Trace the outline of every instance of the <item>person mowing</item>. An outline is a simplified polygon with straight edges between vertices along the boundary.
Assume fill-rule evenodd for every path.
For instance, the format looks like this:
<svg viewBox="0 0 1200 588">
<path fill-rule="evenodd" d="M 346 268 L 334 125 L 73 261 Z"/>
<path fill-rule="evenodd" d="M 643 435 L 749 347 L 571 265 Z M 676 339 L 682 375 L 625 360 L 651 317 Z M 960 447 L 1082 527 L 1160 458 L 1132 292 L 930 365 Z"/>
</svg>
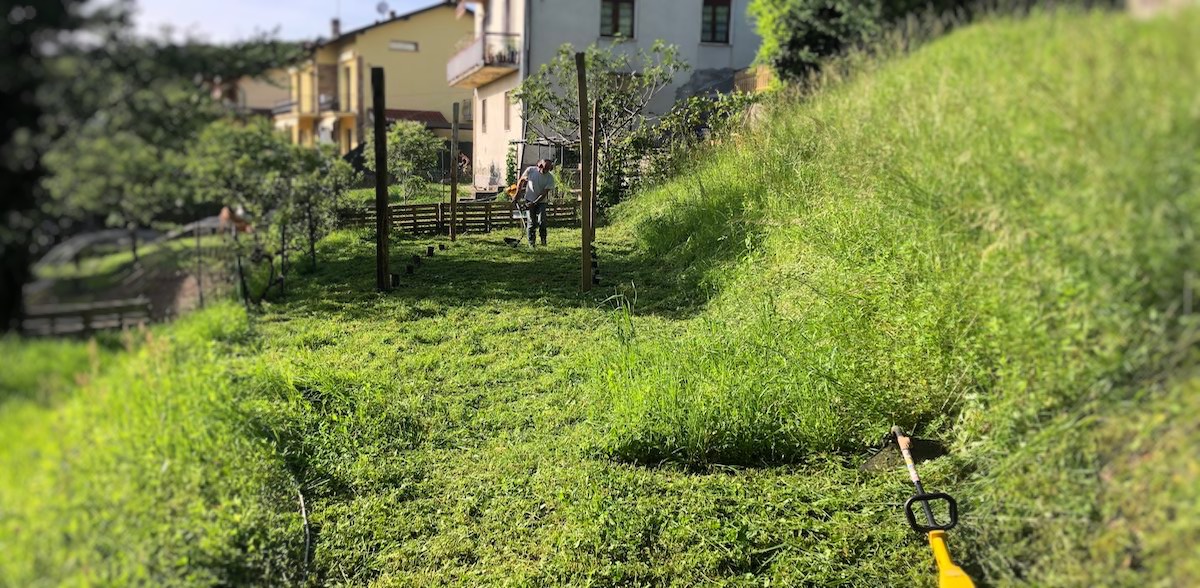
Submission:
<svg viewBox="0 0 1200 588">
<path fill-rule="evenodd" d="M 528 229 L 528 239 L 531 247 L 535 246 L 535 229 L 540 235 L 541 246 L 546 246 L 547 234 L 546 213 L 550 190 L 554 187 L 555 181 L 551 173 L 554 168 L 554 161 L 549 159 L 542 159 L 534 166 L 527 168 L 521 176 L 518 188 L 518 193 L 523 190 L 526 203 L 530 216 L 530 223 Z"/>
</svg>

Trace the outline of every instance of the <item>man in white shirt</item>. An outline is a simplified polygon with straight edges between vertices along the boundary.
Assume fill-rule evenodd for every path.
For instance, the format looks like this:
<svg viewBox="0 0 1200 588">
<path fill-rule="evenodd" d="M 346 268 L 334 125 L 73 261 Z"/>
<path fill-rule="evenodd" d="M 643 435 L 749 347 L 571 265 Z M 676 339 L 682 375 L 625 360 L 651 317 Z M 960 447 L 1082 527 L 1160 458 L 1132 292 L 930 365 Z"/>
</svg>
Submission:
<svg viewBox="0 0 1200 588">
<path fill-rule="evenodd" d="M 519 192 L 523 190 L 527 208 L 530 213 L 530 224 L 528 230 L 528 239 L 531 247 L 535 246 L 535 229 L 540 236 L 541 245 L 545 247 L 547 238 L 546 211 L 550 190 L 555 186 L 555 181 L 551 173 L 554 168 L 554 160 L 544 159 L 538 161 L 537 165 L 528 167 L 520 178 Z"/>
</svg>

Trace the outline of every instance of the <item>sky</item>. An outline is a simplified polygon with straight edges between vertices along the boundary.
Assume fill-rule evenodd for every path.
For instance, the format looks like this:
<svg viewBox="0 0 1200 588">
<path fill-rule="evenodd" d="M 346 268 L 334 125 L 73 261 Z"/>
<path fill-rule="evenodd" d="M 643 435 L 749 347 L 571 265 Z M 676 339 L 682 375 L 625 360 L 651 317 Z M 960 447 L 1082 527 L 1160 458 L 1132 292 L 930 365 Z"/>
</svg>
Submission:
<svg viewBox="0 0 1200 588">
<path fill-rule="evenodd" d="M 330 20 L 340 12 L 342 31 L 348 31 L 372 23 L 379 18 L 376 7 L 382 1 L 388 5 L 388 9 L 401 14 L 439 2 L 435 0 L 135 0 L 137 8 L 135 20 L 137 30 L 144 34 L 157 36 L 164 25 L 171 27 L 176 35 L 187 34 L 212 42 L 227 42 L 250 37 L 259 32 L 270 32 L 278 30 L 278 38 L 285 40 L 305 40 L 321 36 L 330 37 Z"/>
</svg>

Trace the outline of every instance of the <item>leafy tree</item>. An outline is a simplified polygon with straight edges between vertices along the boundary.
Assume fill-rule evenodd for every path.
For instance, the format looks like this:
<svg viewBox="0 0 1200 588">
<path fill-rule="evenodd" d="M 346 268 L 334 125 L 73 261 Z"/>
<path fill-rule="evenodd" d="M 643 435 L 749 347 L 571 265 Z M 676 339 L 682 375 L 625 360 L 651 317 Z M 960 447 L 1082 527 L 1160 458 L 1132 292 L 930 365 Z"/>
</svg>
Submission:
<svg viewBox="0 0 1200 588">
<path fill-rule="evenodd" d="M 302 146 L 292 146 L 288 185 L 288 200 L 280 204 L 277 217 L 271 225 L 279 227 L 281 246 L 281 272 L 285 277 L 287 272 L 287 252 L 294 250 L 304 250 L 308 253 L 312 269 L 317 268 L 316 242 L 334 227 L 336 205 L 356 180 L 353 168 L 339 156 L 331 145 L 323 145 L 316 149 Z"/>
<path fill-rule="evenodd" d="M 678 174 L 685 170 L 687 165 L 696 161 L 695 151 L 710 143 L 723 140 L 743 125 L 748 108 L 759 100 L 760 94 L 735 93 L 710 96 L 693 96 L 677 102 L 669 112 L 661 117 L 655 125 L 645 127 L 632 140 L 639 152 L 645 153 L 643 171 L 639 178 L 641 182 L 654 183 Z"/>
<path fill-rule="evenodd" d="M 293 146 L 265 120 L 256 118 L 244 122 L 233 119 L 221 119 L 211 124 L 203 130 L 188 153 L 188 172 L 196 183 L 198 194 L 213 201 L 224 202 L 234 206 L 240 205 L 259 228 L 254 233 L 254 248 L 251 252 L 251 259 L 261 259 L 264 254 L 261 236 L 262 230 L 271 227 L 265 221 L 268 212 L 287 202 L 289 194 L 286 180 L 293 170 Z M 249 304 L 253 300 L 246 278 L 244 257 L 246 252 L 238 234 L 234 230 L 234 243 L 238 275 L 244 300 Z M 267 285 L 268 290 L 274 281 L 272 276 Z"/>
<path fill-rule="evenodd" d="M 182 187 L 178 182 L 178 167 L 181 163 L 179 155 L 165 149 L 153 147 L 134 134 L 123 131 L 108 133 L 107 129 L 93 129 L 86 133 L 72 134 L 74 141 L 64 142 L 46 155 L 44 162 L 51 174 L 45 183 L 54 202 L 65 215 L 100 217 L 110 227 L 127 229 L 130 234 L 131 249 L 134 260 L 138 261 L 137 230 L 148 226 L 158 214 L 168 209 L 182 197 Z"/>
<path fill-rule="evenodd" d="M 679 56 L 677 47 L 657 40 L 649 50 L 641 50 L 635 54 L 614 50 L 613 46 L 599 47 L 592 45 L 585 50 L 589 101 L 596 106 L 597 122 L 600 203 L 605 204 L 615 203 L 623 193 L 625 170 L 639 156 L 631 147 L 630 141 L 646 124 L 646 109 L 653 98 L 672 83 L 676 75 L 689 67 Z M 522 104 L 529 127 L 530 140 L 541 139 L 557 145 L 578 149 L 580 133 L 577 75 L 573 47 L 568 44 L 560 47 L 556 56 L 526 79 L 513 94 Z"/>
<path fill-rule="evenodd" d="M 71 49 L 70 44 L 80 38 L 73 33 L 85 29 L 102 38 L 107 27 L 120 25 L 120 6 L 93 7 L 89 15 L 83 14 L 81 0 L 29 1 L 16 6 L 8 2 L 0 10 L 0 107 L 4 120 L 0 127 L 0 212 L 0 226 L 0 333 L 13 328 L 23 306 L 23 286 L 31 277 L 30 265 L 39 242 L 44 241 L 42 222 L 45 217 L 38 205 L 45 200 L 41 184 L 45 172 L 41 159 L 60 124 L 55 116 L 63 98 L 52 91 L 56 80 L 54 56 Z"/>
<path fill-rule="evenodd" d="M 280 197 L 279 188 L 273 185 L 275 178 L 288 172 L 293 152 L 291 143 L 264 119 L 256 118 L 245 121 L 227 118 L 212 123 L 201 132 L 188 152 L 188 170 L 196 182 L 199 196 L 232 205 L 241 205 L 254 220 L 261 220 L 267 211 L 272 209 Z"/>
<path fill-rule="evenodd" d="M 969 20 L 976 3 L 969 0 L 751 0 L 749 11 L 756 21 L 763 42 L 759 49 L 758 62 L 768 65 L 783 79 L 801 82 L 819 69 L 822 61 L 858 45 L 867 44 L 888 27 L 910 15 L 924 13 L 936 15 L 954 11 L 963 20 Z M 1099 0 L 1098 4 L 1112 4 L 1111 0 Z M 1024 2 L 1018 1 L 1013 7 L 1019 6 Z"/>
<path fill-rule="evenodd" d="M 424 187 L 426 181 L 418 174 L 437 167 L 439 153 L 443 147 L 443 141 L 418 122 L 401 120 L 392 123 L 387 132 L 387 170 L 391 183 L 399 184 L 404 188 L 406 195 Z M 375 171 L 375 144 L 373 136 L 367 141 L 363 151 L 364 167 L 373 172 Z"/>
<path fill-rule="evenodd" d="M 278 42 L 266 34 L 227 47 L 167 39 L 149 40 L 134 36 L 127 27 L 132 1 L 122 0 L 101 3 L 82 0 L 29 0 L 0 7 L 0 108 L 5 122 L 0 128 L 0 215 L 5 219 L 0 225 L 0 332 L 12 328 L 23 306 L 23 285 L 31 278 L 30 265 L 35 256 L 58 236 L 64 224 L 52 220 L 63 211 L 63 199 L 46 195 L 44 158 L 53 150 L 82 151 L 73 144 L 78 138 L 94 138 L 86 129 L 101 125 L 128 141 L 128 132 L 156 150 L 157 161 L 168 163 L 212 116 L 211 90 L 219 81 L 257 75 L 296 59 L 301 49 L 298 45 Z M 129 166 L 131 158 L 112 158 L 113 166 Z M 110 167 L 102 176 L 112 178 L 118 174 Z M 175 204 L 180 204 L 179 194 L 172 194 Z M 58 169 L 70 159 L 63 156 Z"/>
</svg>

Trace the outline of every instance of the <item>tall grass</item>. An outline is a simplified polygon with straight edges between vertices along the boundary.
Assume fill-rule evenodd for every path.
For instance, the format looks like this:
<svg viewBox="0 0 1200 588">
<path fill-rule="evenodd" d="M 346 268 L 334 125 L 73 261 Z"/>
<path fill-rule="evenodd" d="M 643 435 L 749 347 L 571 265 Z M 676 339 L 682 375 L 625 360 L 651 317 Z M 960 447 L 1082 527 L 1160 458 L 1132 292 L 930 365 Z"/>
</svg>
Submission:
<svg viewBox="0 0 1200 588">
<path fill-rule="evenodd" d="M 247 336 L 246 316 L 233 305 L 220 305 L 188 318 L 170 328 L 169 336 L 156 336 L 154 331 L 126 338 L 127 351 L 77 384 L 75 392 L 51 407 L 12 399 L 0 416 L 0 472 L 0 549 L 5 555 L 2 584 L 17 586 L 55 585 L 66 580 L 106 585 L 155 584 L 242 584 L 299 579 L 303 536 L 294 485 L 265 442 L 244 432 L 229 408 L 234 405 L 230 378 L 218 358 Z M 23 343 L 22 353 L 48 361 L 71 357 L 66 345 Z"/>
<path fill-rule="evenodd" d="M 862 448 L 895 423 L 928 434 L 971 440 L 1022 431 L 1054 412 L 1147 365 L 1164 328 L 1176 324 L 1185 271 L 1200 257 L 1191 222 L 1200 210 L 1200 100 L 1200 58 L 1189 39 L 1199 22 L 1197 13 L 1139 24 L 1117 14 L 1036 11 L 1025 19 L 994 17 L 922 47 L 911 56 L 827 87 L 803 101 L 784 101 L 737 145 L 716 151 L 697 173 L 684 176 L 614 211 L 617 222 L 633 228 L 646 251 L 668 259 L 714 293 L 705 315 L 685 338 L 644 335 L 610 352 L 597 386 L 608 399 L 608 449 L 617 456 L 641 462 L 755 463 L 799 460 L 812 451 Z"/>
</svg>

